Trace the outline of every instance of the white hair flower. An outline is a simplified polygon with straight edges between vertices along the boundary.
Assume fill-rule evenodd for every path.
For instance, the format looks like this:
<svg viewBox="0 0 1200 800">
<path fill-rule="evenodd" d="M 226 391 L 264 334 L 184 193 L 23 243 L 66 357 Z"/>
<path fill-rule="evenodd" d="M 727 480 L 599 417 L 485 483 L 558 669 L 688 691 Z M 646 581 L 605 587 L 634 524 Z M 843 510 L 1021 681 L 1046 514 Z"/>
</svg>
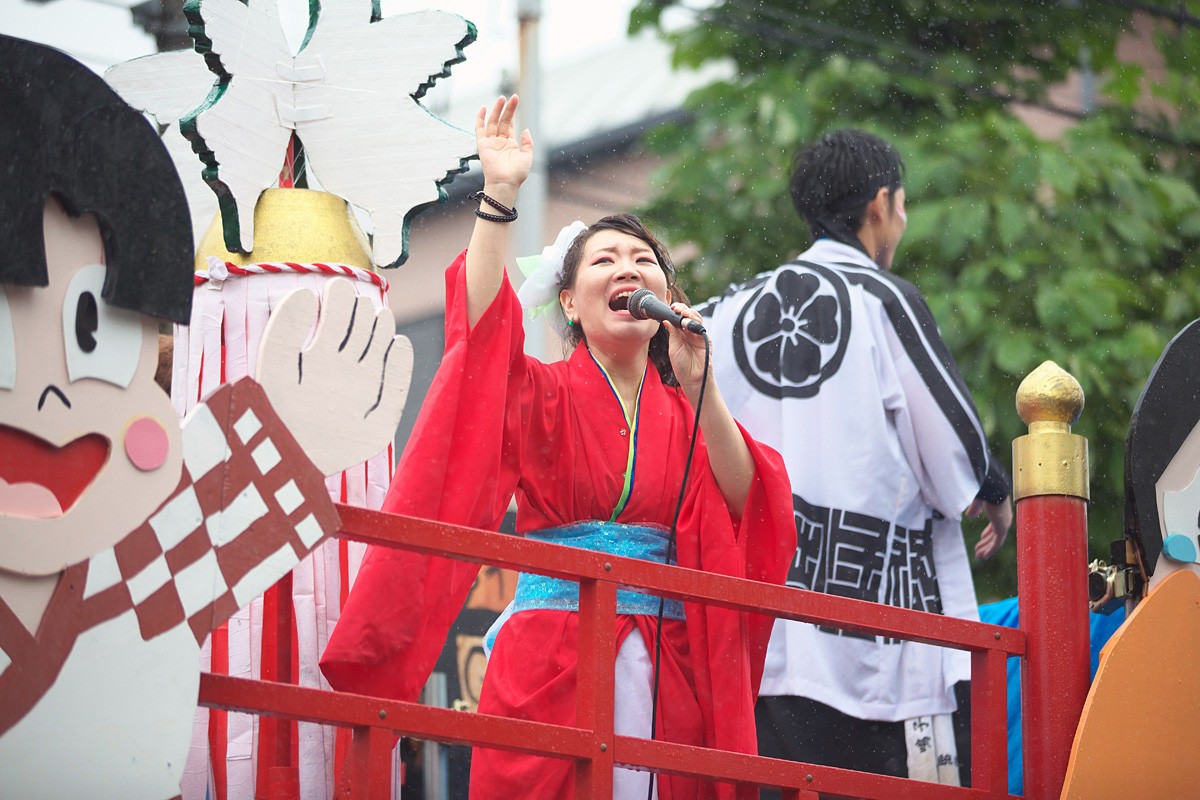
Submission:
<svg viewBox="0 0 1200 800">
<path fill-rule="evenodd" d="M 565 254 L 576 238 L 588 228 L 584 223 L 577 220 L 561 230 L 553 244 L 546 246 L 539 255 L 515 259 L 526 279 L 517 292 L 518 298 L 533 320 L 542 313 L 549 313 L 549 322 L 559 336 L 565 340 L 568 335 L 567 320 L 558 299 L 563 273 Z"/>
</svg>

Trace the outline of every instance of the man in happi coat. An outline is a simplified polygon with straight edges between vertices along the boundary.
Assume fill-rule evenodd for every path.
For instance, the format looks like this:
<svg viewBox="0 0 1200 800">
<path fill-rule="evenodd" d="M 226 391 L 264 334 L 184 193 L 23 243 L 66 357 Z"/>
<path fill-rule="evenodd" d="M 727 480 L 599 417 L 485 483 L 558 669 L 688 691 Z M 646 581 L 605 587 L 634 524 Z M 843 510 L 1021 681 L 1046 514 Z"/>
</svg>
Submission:
<svg viewBox="0 0 1200 800">
<path fill-rule="evenodd" d="M 903 161 L 890 143 L 862 131 L 842 130 L 829 134 L 797 155 L 790 189 L 795 206 L 810 228 L 813 245 L 791 262 L 731 289 L 701 308 L 714 341 L 715 375 L 736 418 L 758 439 L 783 452 L 792 485 L 798 547 L 788 578 L 789 586 L 978 620 L 974 589 L 960 525 L 961 514 L 985 512 L 990 522 L 974 552 L 984 559 L 1001 547 L 1012 520 L 1009 477 L 990 452 L 975 405 L 918 289 L 890 271 L 906 225 Z M 956 685 L 970 678 L 967 653 L 798 622 L 775 623 L 756 712 L 761 754 L 940 782 L 958 782 L 957 755 L 950 715 L 956 708 Z"/>
</svg>

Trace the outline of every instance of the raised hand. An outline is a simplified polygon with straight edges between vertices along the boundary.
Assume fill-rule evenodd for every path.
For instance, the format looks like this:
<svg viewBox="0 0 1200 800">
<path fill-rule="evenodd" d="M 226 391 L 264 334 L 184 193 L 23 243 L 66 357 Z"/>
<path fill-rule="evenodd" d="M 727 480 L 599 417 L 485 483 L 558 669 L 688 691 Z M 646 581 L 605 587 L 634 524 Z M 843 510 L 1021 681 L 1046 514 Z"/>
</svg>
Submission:
<svg viewBox="0 0 1200 800">
<path fill-rule="evenodd" d="M 289 293 L 271 315 L 260 346 L 256 379 L 263 387 L 273 407 L 307 455 L 324 475 L 331 475 L 365 461 L 384 449 L 393 437 L 407 398 L 413 363 L 412 345 L 406 337 L 395 335 L 394 315 L 386 307 L 376 311 L 368 298 L 356 296 L 352 283 L 339 277 L 325 284 L 319 314 L 316 293 L 301 288 Z M 304 348 L 315 319 L 318 323 L 310 344 Z"/>
<path fill-rule="evenodd" d="M 518 138 L 514 125 L 514 118 L 518 103 L 518 97 L 514 95 L 507 99 L 502 96 L 497 99 L 489 111 L 485 105 L 477 113 L 475 129 L 479 159 L 484 173 L 485 188 L 510 187 L 514 192 L 526 180 L 532 165 L 532 137 L 528 130 L 523 131 Z"/>
<path fill-rule="evenodd" d="M 493 201 L 515 210 L 518 190 L 531 171 L 533 156 L 532 138 L 528 130 L 521 133 L 518 141 L 513 121 L 519 99 L 515 95 L 510 98 L 499 97 L 489 110 L 485 107 L 480 108 L 476 118 L 477 149 L 484 175 L 483 193 Z M 509 232 L 508 223 L 477 218 L 466 256 L 467 322 L 473 327 L 496 296 L 503 281 L 505 256 Z M 489 204 L 481 212 L 494 215 L 499 210 Z"/>
</svg>

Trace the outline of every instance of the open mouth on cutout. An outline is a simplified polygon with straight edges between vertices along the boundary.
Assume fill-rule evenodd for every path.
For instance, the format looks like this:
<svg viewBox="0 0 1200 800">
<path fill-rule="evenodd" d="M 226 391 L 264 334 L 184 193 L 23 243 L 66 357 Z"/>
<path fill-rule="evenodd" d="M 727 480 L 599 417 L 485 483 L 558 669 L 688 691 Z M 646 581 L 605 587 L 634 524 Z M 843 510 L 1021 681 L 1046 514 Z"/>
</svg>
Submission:
<svg viewBox="0 0 1200 800">
<path fill-rule="evenodd" d="M 92 483 L 108 459 L 111 444 L 105 436 L 95 433 L 80 437 L 59 448 L 23 430 L 0 424 L 0 515 L 34 518 L 52 518 L 61 516 L 69 510 Z"/>
</svg>

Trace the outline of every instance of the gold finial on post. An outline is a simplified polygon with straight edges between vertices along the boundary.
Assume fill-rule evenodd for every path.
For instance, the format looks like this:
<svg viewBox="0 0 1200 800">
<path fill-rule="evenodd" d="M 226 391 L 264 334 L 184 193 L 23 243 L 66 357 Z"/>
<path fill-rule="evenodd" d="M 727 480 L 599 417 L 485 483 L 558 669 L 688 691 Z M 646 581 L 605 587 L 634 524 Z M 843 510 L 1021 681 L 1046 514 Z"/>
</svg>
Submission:
<svg viewBox="0 0 1200 800">
<path fill-rule="evenodd" d="M 1070 432 L 1070 427 L 1078 418 L 1084 407 L 1084 394 L 1078 381 L 1052 361 L 1046 361 L 1028 375 L 1017 388 L 1016 405 L 1019 414 L 1029 428 L 1029 434 L 1013 441 L 1014 499 L 1038 495 L 1065 495 L 1089 500 L 1087 440 Z"/>
<path fill-rule="evenodd" d="M 1067 431 L 1078 418 L 1084 407 L 1084 396 L 1081 386 L 1075 378 L 1052 361 L 1045 361 L 1025 378 L 1017 389 L 1016 404 L 1019 415 L 1032 432 L 1042 429 L 1042 423 L 1050 423 L 1053 429 Z"/>
</svg>

